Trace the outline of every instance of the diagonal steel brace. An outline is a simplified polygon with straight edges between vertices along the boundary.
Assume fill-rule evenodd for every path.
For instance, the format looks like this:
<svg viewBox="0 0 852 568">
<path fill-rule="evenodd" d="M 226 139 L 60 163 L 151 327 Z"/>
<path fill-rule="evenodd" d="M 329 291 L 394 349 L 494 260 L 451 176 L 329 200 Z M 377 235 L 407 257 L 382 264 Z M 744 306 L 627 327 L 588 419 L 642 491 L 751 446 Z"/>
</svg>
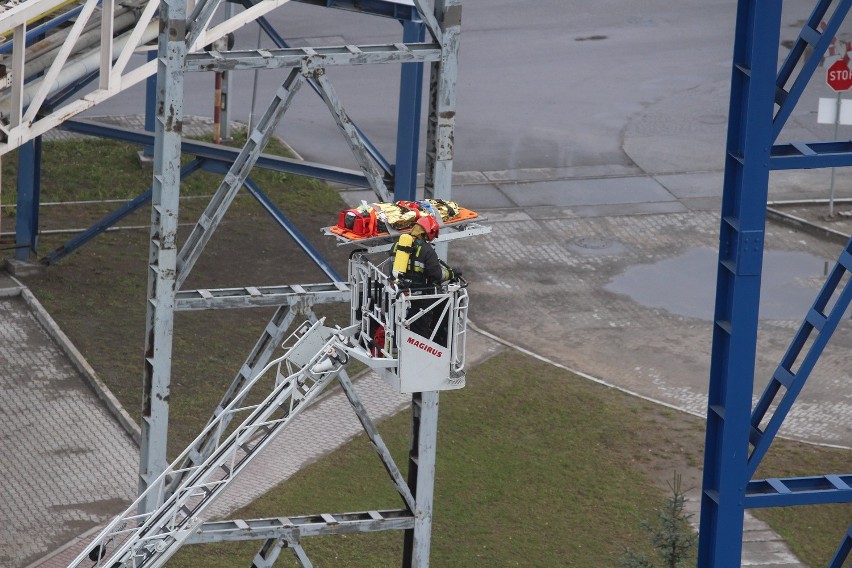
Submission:
<svg viewBox="0 0 852 568">
<path fill-rule="evenodd" d="M 282 116 L 286 111 L 302 83 L 302 69 L 294 68 L 277 92 L 272 102 L 259 121 L 257 127 L 248 134 L 246 143 L 235 160 L 204 212 L 181 249 L 177 260 L 176 289 L 180 288 L 215 230 L 219 225 L 227 210 L 269 141 Z"/>
<path fill-rule="evenodd" d="M 331 84 L 326 77 L 324 68 L 316 68 L 311 75 L 322 98 L 331 112 L 339 128 L 343 134 L 355 158 L 368 180 L 371 187 L 379 198 L 383 201 L 391 201 L 390 194 L 385 183 L 381 172 L 375 161 L 370 155 L 356 128 L 344 109 Z"/>
</svg>

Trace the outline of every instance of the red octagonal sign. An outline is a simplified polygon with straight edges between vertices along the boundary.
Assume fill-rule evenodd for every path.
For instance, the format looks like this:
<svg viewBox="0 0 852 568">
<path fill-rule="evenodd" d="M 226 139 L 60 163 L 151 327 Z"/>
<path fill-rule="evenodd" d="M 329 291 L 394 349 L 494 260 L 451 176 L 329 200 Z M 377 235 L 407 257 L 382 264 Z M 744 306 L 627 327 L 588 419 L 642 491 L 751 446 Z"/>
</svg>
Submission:
<svg viewBox="0 0 852 568">
<path fill-rule="evenodd" d="M 839 92 L 846 91 L 852 88 L 852 70 L 850 70 L 848 60 L 844 58 L 837 61 L 827 68 L 826 82 L 834 91 Z"/>
</svg>

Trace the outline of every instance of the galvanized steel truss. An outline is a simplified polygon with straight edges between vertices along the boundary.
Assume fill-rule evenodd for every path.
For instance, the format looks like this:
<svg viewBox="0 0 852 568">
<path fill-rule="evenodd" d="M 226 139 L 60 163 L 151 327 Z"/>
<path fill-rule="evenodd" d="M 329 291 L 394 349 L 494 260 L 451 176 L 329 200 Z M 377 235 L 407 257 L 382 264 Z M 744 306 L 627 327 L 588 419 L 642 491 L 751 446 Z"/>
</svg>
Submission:
<svg viewBox="0 0 852 568">
<path fill-rule="evenodd" d="M 449 198 L 452 161 L 452 135 L 460 10 L 459 0 L 435 0 L 433 11 L 421 0 L 409 4 L 382 0 L 296 0 L 400 19 L 404 26 L 403 44 L 291 50 L 272 32 L 281 50 L 245 54 L 219 53 L 188 55 L 241 26 L 257 19 L 288 0 L 243 1 L 246 10 L 211 28 L 210 21 L 221 0 L 201 1 L 188 18 L 183 0 L 142 1 L 119 33 L 115 1 L 103 2 L 100 31 L 90 32 L 98 2 L 84 0 L 79 9 L 52 20 L 51 26 L 74 20 L 53 60 L 40 80 L 27 81 L 36 62 L 29 62 L 27 47 L 46 27 L 28 30 L 26 22 L 57 7 L 59 0 L 31 0 L 0 15 L 0 31 L 13 30 L 11 87 L 0 129 L 0 155 L 21 146 L 21 171 L 31 171 L 32 185 L 19 187 L 17 242 L 27 244 L 16 255 L 24 261 L 34 249 L 38 227 L 38 170 L 40 163 L 40 135 L 55 126 L 140 143 L 154 147 L 154 174 L 151 188 L 48 257 L 47 262 L 56 261 L 150 200 L 151 210 L 140 486 L 142 494 L 165 469 L 174 311 L 278 305 L 278 309 L 217 408 L 211 423 L 227 406 L 240 403 L 237 394 L 258 369 L 263 366 L 297 314 L 315 320 L 312 305 L 349 297 L 345 284 L 263 287 L 217 290 L 178 290 L 240 187 L 245 186 L 332 280 L 341 280 L 248 176 L 253 164 L 356 185 L 369 184 L 380 199 L 390 200 L 389 180 L 398 198 L 413 200 L 423 62 L 432 62 L 429 139 L 433 152 L 427 159 L 428 195 Z M 242 151 L 181 140 L 184 72 L 228 67 L 296 67 Z M 409 488 L 394 465 L 352 388 L 344 389 L 407 505 L 408 511 L 319 516 L 336 532 L 398 529 L 407 529 L 405 565 L 428 565 L 437 418 L 437 392 L 415 396 Z M 403 63 L 396 169 L 387 162 L 349 118 L 324 73 L 326 66 Z M 362 173 L 263 155 L 262 149 L 303 78 L 322 96 L 361 167 Z M 155 136 L 69 119 L 157 72 Z M 226 174 L 223 182 L 183 249 L 177 250 L 177 229 L 180 179 L 200 169 Z M 296 536 L 283 534 L 269 538 L 256 558 L 258 565 L 272 565 L 285 543 L 305 566 L 309 564 Z M 127 71 L 131 53 L 158 36 L 157 58 Z M 188 453 L 186 467 L 195 468 L 221 441 L 214 435 L 202 441 Z M 140 503 L 141 512 L 155 510 L 164 493 L 149 491 Z M 96 72 L 67 72 L 72 60 L 83 64 L 93 57 L 98 63 Z M 86 56 L 73 55 L 92 34 L 99 38 Z M 95 78 L 98 87 L 84 97 L 73 98 L 75 93 Z M 181 147 L 197 157 L 181 169 Z M 266 538 L 262 530 L 241 537 Z M 191 66 L 208 58 L 207 69 Z M 431 40 L 423 42 L 426 29 Z M 176 475 L 173 489 L 182 477 Z"/>
<path fill-rule="evenodd" d="M 177 265 L 176 286 L 180 288 L 223 218 L 240 188 L 245 182 L 257 159 L 271 138 L 278 123 L 301 86 L 301 72 L 297 69 L 293 69 L 275 94 L 272 101 L 254 129 L 248 133 L 246 143 L 233 163 L 184 244 L 178 256 Z"/>
<path fill-rule="evenodd" d="M 300 545 L 304 538 L 316 536 L 338 535 L 393 530 L 407 530 L 413 528 L 414 518 L 408 509 L 396 509 L 394 510 L 375 510 L 338 514 L 327 514 L 292 517 L 279 517 L 266 519 L 223 521 L 203 523 L 199 531 L 187 540 L 187 544 L 265 539 L 261 548 L 253 560 L 253 565 L 259 568 L 271 566 L 284 548 L 291 548 L 300 566 L 311 566 L 310 562 Z"/>
<path fill-rule="evenodd" d="M 128 70 L 131 55 L 142 46 L 156 38 L 158 33 L 158 19 L 163 17 L 159 0 L 144 0 L 138 3 L 139 14 L 132 29 L 119 36 L 114 28 L 115 0 L 83 0 L 80 12 L 76 13 L 73 25 L 41 78 L 31 81 L 34 70 L 28 68 L 27 48 L 29 43 L 27 23 L 54 11 L 64 0 L 28 0 L 0 15 L 0 34 L 12 33 L 12 66 L 7 78 L 11 84 L 11 94 L 0 102 L 3 119 L 0 123 L 0 156 L 58 126 L 70 118 L 141 82 L 157 71 L 157 65 L 153 60 Z M 185 49 L 194 51 L 221 38 L 290 0 L 262 0 L 255 5 L 211 28 L 208 19 L 220 2 L 203 2 L 198 4 L 200 20 L 192 20 L 188 30 L 190 34 Z M 90 69 L 93 61 L 97 69 L 98 87 L 88 95 L 45 109 L 44 104 L 49 97 L 72 84 L 84 72 L 70 70 L 71 65 Z M 101 13 L 99 38 L 79 56 L 71 56 L 99 5 Z"/>
<path fill-rule="evenodd" d="M 168 430 L 171 368 L 178 247 L 177 228 L 180 188 L 182 115 L 184 78 L 181 66 L 187 54 L 185 1 L 181 0 L 163 0 L 159 13 L 164 26 L 159 36 L 157 67 L 157 112 L 156 116 L 151 211 L 151 228 L 149 248 L 143 383 L 143 400 L 140 457 L 139 493 L 149 496 L 139 505 L 143 512 L 154 511 L 159 505 L 157 494 L 146 491 L 167 467 L 166 453 Z"/>
<path fill-rule="evenodd" d="M 740 565 L 744 510 L 748 508 L 852 502 L 852 480 L 848 474 L 830 474 L 803 478 L 755 480 L 751 479 L 852 299 L 847 273 L 852 272 L 852 240 L 845 248 L 755 407 L 751 407 L 753 387 L 769 176 L 771 170 L 832 167 L 852 164 L 852 145 L 847 141 L 775 143 L 851 6 L 851 0 L 822 0 L 817 2 L 781 67 L 777 68 L 782 3 L 768 0 L 740 0 L 738 4 L 722 209 L 702 495 L 698 566 L 719 568 Z M 852 547 L 852 529 L 841 542 L 829 566 L 840 568 Z"/>
<path fill-rule="evenodd" d="M 199 36 L 191 31 L 187 37 L 182 30 L 185 14 L 168 19 L 160 36 L 154 185 L 152 189 L 152 228 L 146 344 L 145 391 L 140 489 L 148 489 L 165 469 L 172 328 L 180 287 L 224 214 L 236 191 L 246 182 L 248 173 L 304 75 L 310 78 L 331 110 L 379 199 L 390 198 L 383 177 L 325 77 L 323 60 L 349 59 L 348 64 L 380 63 L 428 60 L 417 53 L 433 56 L 428 141 L 432 153 L 427 158 L 428 194 L 449 199 L 451 195 L 456 69 L 461 6 L 459 0 L 435 0 L 434 12 L 424 12 L 420 1 L 414 0 L 434 40 L 427 49 L 400 44 L 375 50 L 353 46 L 345 48 L 346 54 L 333 54 L 330 49 L 317 58 L 314 53 L 283 53 L 279 67 L 294 67 L 257 129 L 253 131 L 210 204 L 181 251 L 176 251 L 175 234 L 179 188 L 182 75 L 190 66 L 189 49 Z M 439 393 L 419 393 L 413 397 L 413 421 L 407 486 L 395 466 L 387 470 L 411 511 L 417 511 L 411 526 L 406 526 L 404 565 L 427 566 L 429 558 Z M 220 409 L 235 403 L 241 386 L 269 356 L 269 349 L 280 337 L 294 311 L 280 308 L 220 404 Z M 275 55 L 260 53 L 243 57 L 214 53 L 203 63 L 208 70 L 227 60 L 243 66 L 275 61 Z M 209 455 L 220 441 L 214 436 L 200 441 L 188 454 L 188 467 Z M 266 566 L 274 562 L 284 543 L 280 540 L 267 539 L 256 559 Z M 222 297 L 197 291 L 193 294 L 206 307 L 225 307 Z M 378 451 L 383 454 L 367 414 L 357 413 Z M 142 511 L 153 511 L 158 504 L 147 498 L 141 502 Z M 303 552 L 297 540 L 287 541 L 300 560 Z M 359 406 L 353 390 L 344 389 L 354 407 Z M 195 8 L 200 17 L 208 12 L 203 3 Z M 161 14 L 170 14 L 168 0 L 164 0 Z M 254 289 L 253 297 L 264 297 L 259 289 Z"/>
</svg>

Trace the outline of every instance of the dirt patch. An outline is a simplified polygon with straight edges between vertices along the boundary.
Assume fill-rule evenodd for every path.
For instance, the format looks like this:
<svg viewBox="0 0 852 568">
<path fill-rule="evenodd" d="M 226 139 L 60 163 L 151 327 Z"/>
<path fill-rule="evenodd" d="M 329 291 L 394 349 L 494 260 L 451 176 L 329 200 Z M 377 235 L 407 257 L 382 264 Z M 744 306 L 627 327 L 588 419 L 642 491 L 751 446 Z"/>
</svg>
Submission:
<svg viewBox="0 0 852 568">
<path fill-rule="evenodd" d="M 632 465 L 647 475 L 656 485 L 667 493 L 674 473 L 682 475 L 684 491 L 688 491 L 701 488 L 703 464 L 704 433 L 705 423 L 703 419 L 659 405 L 652 405 L 646 412 L 645 420 L 660 427 L 647 430 L 655 437 L 646 440 L 647 444 L 643 446 L 642 457 L 636 460 Z"/>
</svg>

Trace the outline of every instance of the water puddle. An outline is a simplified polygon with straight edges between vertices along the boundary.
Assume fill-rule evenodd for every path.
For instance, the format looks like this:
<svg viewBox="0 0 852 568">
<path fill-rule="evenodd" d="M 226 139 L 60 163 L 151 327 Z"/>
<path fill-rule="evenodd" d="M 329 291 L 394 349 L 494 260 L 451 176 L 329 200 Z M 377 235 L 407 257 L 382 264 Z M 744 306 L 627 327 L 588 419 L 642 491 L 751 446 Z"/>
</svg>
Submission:
<svg viewBox="0 0 852 568">
<path fill-rule="evenodd" d="M 655 264 L 630 267 L 604 287 L 608 291 L 625 295 L 641 305 L 665 310 L 677 315 L 712 321 L 714 309 L 717 259 L 718 251 L 708 248 L 697 248 Z M 834 264 L 811 254 L 802 252 L 766 251 L 764 257 L 759 315 L 761 319 L 780 320 L 802 320 L 815 299 L 828 271 Z"/>
</svg>

